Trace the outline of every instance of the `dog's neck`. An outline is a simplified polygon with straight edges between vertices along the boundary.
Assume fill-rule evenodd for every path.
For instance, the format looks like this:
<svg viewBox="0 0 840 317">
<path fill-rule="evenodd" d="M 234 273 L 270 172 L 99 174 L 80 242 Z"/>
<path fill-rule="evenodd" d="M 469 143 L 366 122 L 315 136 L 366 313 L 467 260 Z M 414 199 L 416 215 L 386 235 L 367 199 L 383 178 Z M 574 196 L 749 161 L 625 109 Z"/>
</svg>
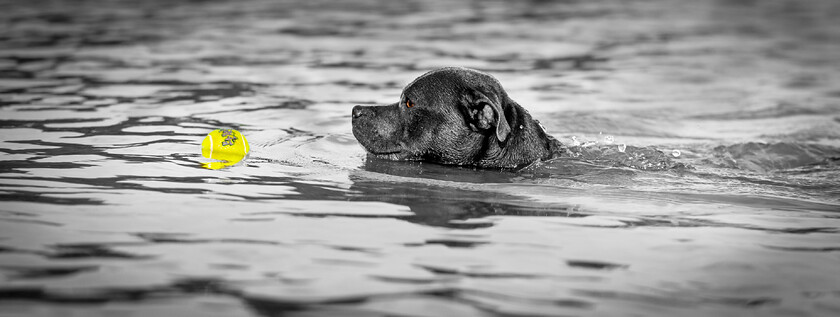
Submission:
<svg viewBox="0 0 840 317">
<path fill-rule="evenodd" d="M 512 131 L 504 142 L 500 142 L 495 138 L 491 137 L 487 139 L 486 149 L 478 164 L 480 166 L 503 166 L 509 168 L 515 168 L 524 166 L 539 160 L 544 160 L 560 156 L 565 151 L 565 147 L 559 141 L 547 134 L 537 121 L 533 119 L 525 109 L 510 99 L 505 115 Z"/>
</svg>

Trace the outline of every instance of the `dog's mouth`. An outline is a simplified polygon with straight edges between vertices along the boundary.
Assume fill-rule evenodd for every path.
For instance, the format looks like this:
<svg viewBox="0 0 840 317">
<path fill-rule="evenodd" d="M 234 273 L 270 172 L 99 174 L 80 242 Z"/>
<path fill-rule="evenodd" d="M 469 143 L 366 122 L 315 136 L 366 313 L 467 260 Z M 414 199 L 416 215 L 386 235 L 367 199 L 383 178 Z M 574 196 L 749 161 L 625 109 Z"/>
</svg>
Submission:
<svg viewBox="0 0 840 317">
<path fill-rule="evenodd" d="M 387 151 L 374 151 L 368 150 L 369 153 L 376 155 L 384 155 L 382 156 L 390 155 L 394 155 L 398 154 L 402 152 L 401 150 Z"/>
<path fill-rule="evenodd" d="M 370 149 L 366 149 L 370 155 L 372 155 L 377 158 L 393 160 L 399 160 L 403 152 L 401 146 L 395 146 L 392 148 Z"/>
<path fill-rule="evenodd" d="M 367 124 L 361 124 L 357 121 L 353 121 L 353 133 L 356 138 L 369 155 L 376 158 L 390 160 L 401 160 L 408 156 L 405 143 L 397 139 L 394 135 L 395 131 L 383 128 L 374 128 Z"/>
<path fill-rule="evenodd" d="M 360 142 L 367 152 L 377 155 L 389 155 L 398 154 L 403 152 L 405 145 L 401 142 L 389 142 L 377 141 L 369 143 L 367 142 Z"/>
<path fill-rule="evenodd" d="M 400 161 L 404 159 L 403 156 L 400 151 L 382 152 L 374 152 L 368 151 L 369 158 L 370 157 L 372 157 L 377 159 L 393 161 Z"/>
<path fill-rule="evenodd" d="M 373 156 L 380 159 L 395 160 L 395 161 L 404 159 L 408 156 L 403 143 L 399 141 L 399 143 L 381 147 L 373 148 L 365 147 L 368 153 Z"/>
</svg>

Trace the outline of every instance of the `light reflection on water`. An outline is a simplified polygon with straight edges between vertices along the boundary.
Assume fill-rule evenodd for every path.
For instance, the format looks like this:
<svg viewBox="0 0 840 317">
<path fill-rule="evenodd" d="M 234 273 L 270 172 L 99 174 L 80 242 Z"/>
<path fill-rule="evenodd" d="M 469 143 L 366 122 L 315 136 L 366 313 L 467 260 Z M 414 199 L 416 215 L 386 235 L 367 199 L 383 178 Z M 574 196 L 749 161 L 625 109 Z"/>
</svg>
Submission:
<svg viewBox="0 0 840 317">
<path fill-rule="evenodd" d="M 21 2 L 0 4 L 5 28 L 0 44 L 0 315 L 57 315 L 364 315 L 459 316 L 520 315 L 840 315 L 840 182 L 840 138 L 838 28 L 831 18 L 840 8 L 833 1 L 685 2 L 662 0 L 642 3 L 604 2 L 559 3 L 375 2 L 299 4 L 255 1 L 190 3 L 150 2 L 29 5 Z M 501 171 L 369 160 L 350 132 L 350 108 L 355 104 L 393 103 L 402 86 L 429 68 L 450 65 L 476 67 L 495 74 L 513 97 L 563 142 L 603 141 L 608 146 L 654 146 L 697 169 L 688 171 L 647 172 L 566 159 L 518 171 Z M 217 127 L 241 130 L 253 150 L 243 163 L 218 171 L 201 169 L 200 141 Z"/>
</svg>

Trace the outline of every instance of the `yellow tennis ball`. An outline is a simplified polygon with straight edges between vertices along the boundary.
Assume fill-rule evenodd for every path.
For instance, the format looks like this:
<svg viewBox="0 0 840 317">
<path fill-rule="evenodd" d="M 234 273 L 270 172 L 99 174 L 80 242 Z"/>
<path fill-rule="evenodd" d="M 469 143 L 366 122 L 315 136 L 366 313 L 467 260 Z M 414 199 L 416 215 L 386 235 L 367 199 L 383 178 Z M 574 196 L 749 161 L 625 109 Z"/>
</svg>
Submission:
<svg viewBox="0 0 840 317">
<path fill-rule="evenodd" d="M 217 160 L 226 161 L 232 164 L 241 160 L 249 153 L 249 146 L 244 136 L 239 131 L 231 129 L 218 129 L 209 133 L 202 142 L 201 146 L 202 152 L 202 156 Z"/>
</svg>

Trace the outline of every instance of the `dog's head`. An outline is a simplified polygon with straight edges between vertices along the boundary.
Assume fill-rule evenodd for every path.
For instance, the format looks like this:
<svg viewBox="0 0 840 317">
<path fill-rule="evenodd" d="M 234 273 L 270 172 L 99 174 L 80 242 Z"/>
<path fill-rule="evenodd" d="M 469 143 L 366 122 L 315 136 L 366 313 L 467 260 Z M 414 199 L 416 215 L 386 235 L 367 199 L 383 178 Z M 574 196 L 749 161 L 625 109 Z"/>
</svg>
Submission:
<svg viewBox="0 0 840 317">
<path fill-rule="evenodd" d="M 537 149 L 522 148 L 518 143 L 529 142 L 533 139 L 548 138 L 541 129 L 533 136 L 535 123 L 525 111 L 508 97 L 498 80 L 485 73 L 469 69 L 451 67 L 431 71 L 421 76 L 405 87 L 398 102 L 384 106 L 355 106 L 352 111 L 353 134 L 366 150 L 375 157 L 396 160 L 421 160 L 444 164 L 471 165 L 486 167 L 514 167 L 544 157 L 544 145 Z"/>
</svg>

